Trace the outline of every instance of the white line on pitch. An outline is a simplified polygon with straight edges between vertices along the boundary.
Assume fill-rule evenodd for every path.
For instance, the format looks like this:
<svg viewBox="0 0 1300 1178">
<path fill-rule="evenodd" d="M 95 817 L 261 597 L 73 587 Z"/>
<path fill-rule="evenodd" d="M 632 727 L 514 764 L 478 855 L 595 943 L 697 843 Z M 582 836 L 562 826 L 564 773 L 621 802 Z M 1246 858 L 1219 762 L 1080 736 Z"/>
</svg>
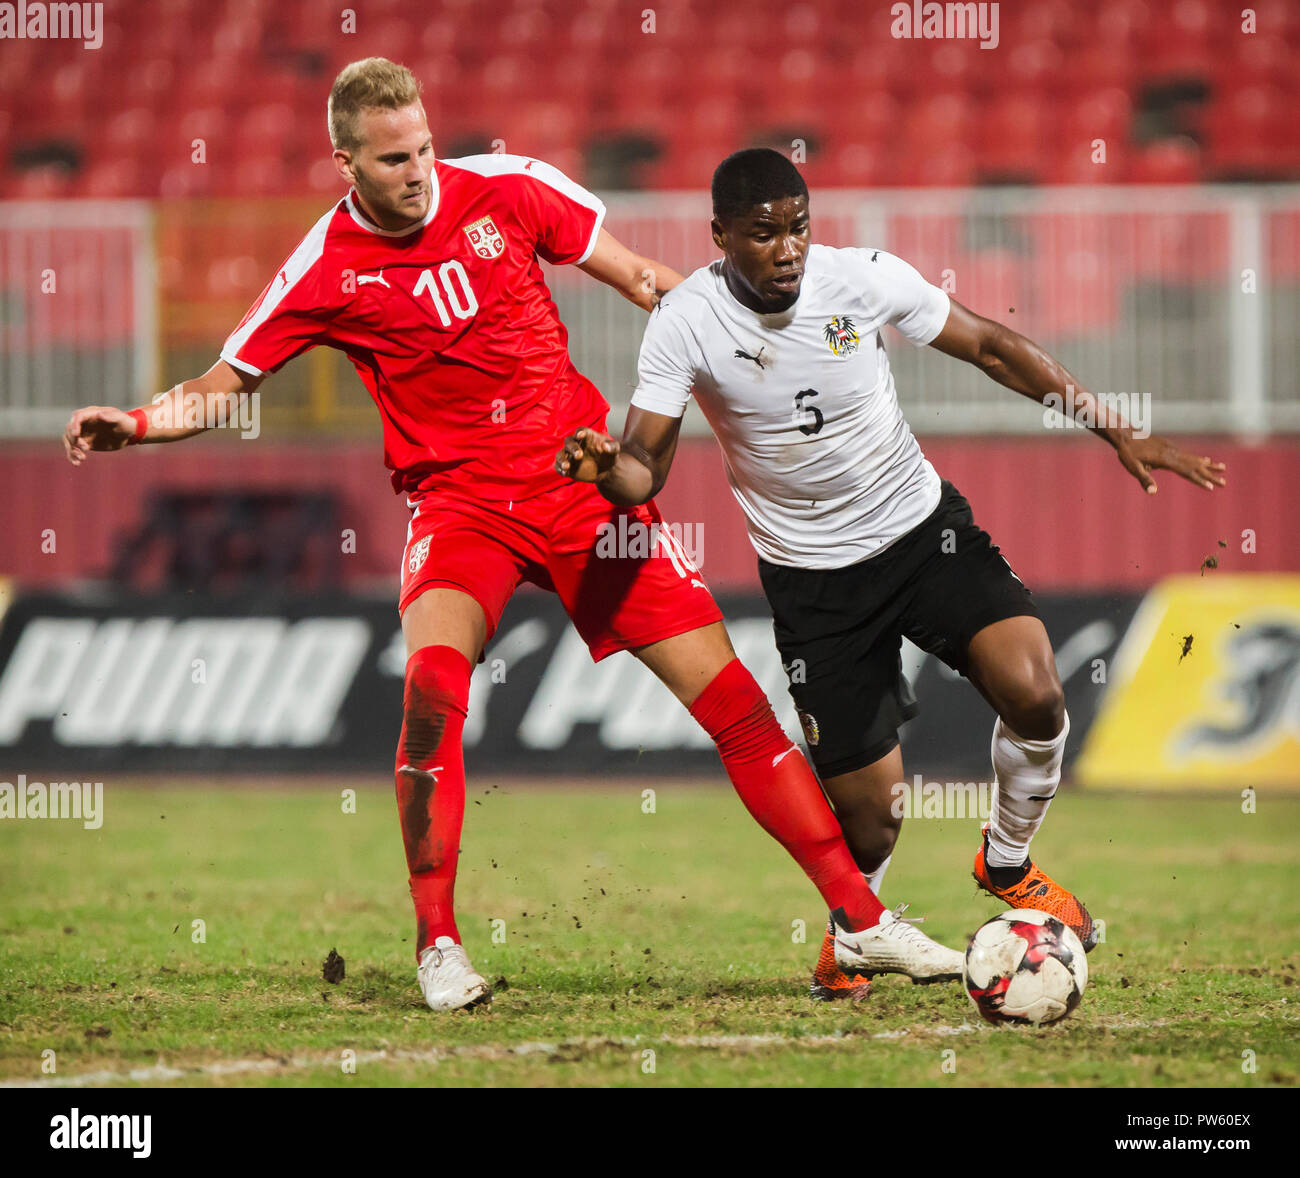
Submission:
<svg viewBox="0 0 1300 1178">
<path fill-rule="evenodd" d="M 586 1037 L 554 1042 L 523 1042 L 511 1045 L 470 1045 L 422 1050 L 400 1049 L 356 1052 L 351 1061 L 358 1065 L 381 1062 L 439 1063 L 457 1059 L 478 1059 L 498 1061 L 535 1055 L 553 1056 L 565 1051 L 608 1048 L 637 1049 L 664 1047 L 754 1051 L 776 1048 L 813 1048 L 842 1047 L 856 1042 L 956 1036 L 993 1030 L 964 1023 L 960 1025 L 883 1031 L 870 1034 L 841 1034 L 792 1036 L 775 1033 L 752 1035 L 702 1035 L 627 1037 Z M 63 1077 L 0 1081 L 0 1088 L 82 1088 L 127 1083 L 151 1085 L 176 1080 L 212 1078 L 243 1074 L 276 1074 L 288 1071 L 341 1066 L 340 1053 L 307 1057 L 246 1059 L 195 1065 L 171 1066 L 164 1063 L 121 1071 L 98 1071 Z M 1119 1022 L 1096 1028 L 1105 1030 L 1154 1029 L 1164 1025 L 1166 1020 Z"/>
</svg>

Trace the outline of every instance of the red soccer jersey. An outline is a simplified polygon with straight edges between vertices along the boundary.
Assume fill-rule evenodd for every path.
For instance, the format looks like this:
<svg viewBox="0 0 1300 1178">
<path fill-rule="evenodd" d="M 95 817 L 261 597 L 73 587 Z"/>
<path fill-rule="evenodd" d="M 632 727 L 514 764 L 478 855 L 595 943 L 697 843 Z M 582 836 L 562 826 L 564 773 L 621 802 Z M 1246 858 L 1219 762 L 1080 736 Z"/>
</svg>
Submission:
<svg viewBox="0 0 1300 1178">
<path fill-rule="evenodd" d="M 485 499 L 523 499 L 554 484 L 553 458 L 564 436 L 579 426 L 602 426 L 609 407 L 595 386 L 576 370 L 567 352 L 567 337 L 537 259 L 559 264 L 584 262 L 594 246 L 606 210 L 599 199 L 544 162 L 510 155 L 482 155 L 435 163 L 431 209 L 422 223 L 403 231 L 382 231 L 362 216 L 351 193 L 316 223 L 224 344 L 221 359 L 239 369 L 261 376 L 314 345 L 330 345 L 346 352 L 383 416 L 385 462 L 399 492 L 469 484 Z"/>
</svg>

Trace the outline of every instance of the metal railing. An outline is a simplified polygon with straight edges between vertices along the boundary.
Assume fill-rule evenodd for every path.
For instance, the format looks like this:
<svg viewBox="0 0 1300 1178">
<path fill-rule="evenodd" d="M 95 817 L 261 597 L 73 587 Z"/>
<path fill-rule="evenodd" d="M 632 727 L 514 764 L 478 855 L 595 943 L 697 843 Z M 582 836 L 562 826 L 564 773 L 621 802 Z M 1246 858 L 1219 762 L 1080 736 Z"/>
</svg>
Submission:
<svg viewBox="0 0 1300 1178">
<path fill-rule="evenodd" d="M 71 408 L 86 404 L 135 404 L 158 383 L 158 315 L 151 210 L 147 202 L 0 202 L 0 436 L 42 436 L 61 429 Z"/>
<path fill-rule="evenodd" d="M 1300 187 L 1160 187 L 814 192 L 811 203 L 813 239 L 830 245 L 879 247 L 898 254 L 972 310 L 1008 324 L 1047 348 L 1096 393 L 1149 395 L 1154 429 L 1163 432 L 1207 431 L 1252 436 L 1300 429 Z M 1031 433 L 1043 428 L 1043 411 L 972 369 L 930 349 L 916 349 L 891 330 L 886 337 L 901 403 L 918 433 Z M 637 310 L 612 303 L 580 275 L 555 273 L 554 286 L 575 361 L 607 394 L 619 424 L 633 384 L 641 329 Z M 638 251 L 689 271 L 719 256 L 709 237 L 709 201 L 702 195 L 655 194 L 610 200 L 607 227 Z M 687 423 L 697 431 L 708 428 L 698 413 L 688 412 Z"/>
<path fill-rule="evenodd" d="M 897 253 L 971 309 L 1008 324 L 1046 346 L 1094 393 L 1150 395 L 1153 428 L 1163 432 L 1218 432 L 1249 436 L 1300 429 L 1300 186 L 815 191 L 812 201 L 814 241 L 878 247 Z M 87 403 L 133 404 L 207 367 L 242 312 L 322 209 L 316 202 L 250 201 L 0 203 L 0 435 L 47 436 L 61 427 L 70 408 Z M 1043 412 L 969 367 L 889 333 L 887 340 L 902 405 L 919 433 L 1031 433 L 1043 428 Z M 569 334 L 574 362 L 605 391 L 618 429 L 633 387 L 644 314 L 572 268 L 546 269 Z M 344 356 L 314 352 L 292 363 L 267 386 L 264 407 L 268 431 L 354 429 L 375 412 Z M 704 193 L 610 194 L 607 228 L 631 247 L 687 273 L 716 258 Z M 686 430 L 704 432 L 702 415 L 691 411 Z"/>
</svg>

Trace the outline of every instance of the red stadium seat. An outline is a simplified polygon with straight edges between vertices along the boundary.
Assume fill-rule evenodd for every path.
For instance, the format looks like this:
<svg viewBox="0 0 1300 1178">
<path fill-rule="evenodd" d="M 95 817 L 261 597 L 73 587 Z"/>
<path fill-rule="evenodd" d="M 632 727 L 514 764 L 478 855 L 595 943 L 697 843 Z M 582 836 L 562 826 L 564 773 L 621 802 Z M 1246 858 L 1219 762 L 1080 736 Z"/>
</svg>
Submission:
<svg viewBox="0 0 1300 1178">
<path fill-rule="evenodd" d="M 975 136 L 974 118 L 970 103 L 957 95 L 941 93 L 908 106 L 901 126 L 911 154 L 933 153 L 948 145 L 960 146 L 969 151 Z"/>
<path fill-rule="evenodd" d="M 284 195 L 301 186 L 301 178 L 290 174 L 281 155 L 270 151 L 256 153 L 242 152 L 236 167 L 227 172 L 224 168 L 218 175 L 216 190 L 231 194 L 238 193 L 256 196 L 277 196 Z"/>
<path fill-rule="evenodd" d="M 217 183 L 216 168 L 186 163 L 171 167 L 163 173 L 158 183 L 157 194 L 165 198 L 208 196 L 215 192 Z"/>
<path fill-rule="evenodd" d="M 1056 145 L 1050 151 L 1044 178 L 1049 183 L 1060 185 L 1087 185 L 1120 183 L 1127 180 L 1130 148 L 1126 141 L 1107 142 L 1104 161 L 1094 157 L 1095 153 L 1090 142 L 1070 139 Z"/>
<path fill-rule="evenodd" d="M 1050 40 L 1038 39 L 1007 47 L 1006 63 L 999 68 L 999 84 L 1003 89 L 1028 95 L 1060 94 L 1063 89 L 1061 81 L 1067 66 L 1066 55 Z"/>
<path fill-rule="evenodd" d="M 893 165 L 890 183 L 913 187 L 961 187 L 973 184 L 977 173 L 977 160 L 974 151 L 963 144 L 943 141 L 929 147 L 918 147 Z"/>
<path fill-rule="evenodd" d="M 245 110 L 238 123 L 235 134 L 241 151 L 256 152 L 268 152 L 273 146 L 278 153 L 285 144 L 302 136 L 302 128 L 295 122 L 293 108 L 283 103 L 266 103 Z M 316 127 L 323 127 L 324 118 Z"/>
<path fill-rule="evenodd" d="M 146 105 L 158 106 L 171 101 L 175 93 L 178 70 L 172 59 L 165 57 L 143 59 L 131 73 L 129 93 L 123 93 L 123 99 L 134 95 L 135 100 Z"/>
<path fill-rule="evenodd" d="M 1194 141 L 1185 136 L 1158 141 L 1136 152 L 1129 170 L 1128 178 L 1131 182 L 1161 184 L 1194 183 L 1203 179 L 1203 166 L 1200 148 Z"/>
<path fill-rule="evenodd" d="M 22 171 L 13 177 L 5 192 L 6 198 L 22 200 L 44 200 L 72 195 L 75 183 L 75 176 L 71 170 L 60 166 L 51 165 Z"/>
<path fill-rule="evenodd" d="M 123 110 L 115 114 L 104 124 L 101 141 L 102 146 L 108 153 L 126 155 L 133 157 L 143 154 L 157 134 L 157 120 L 155 112 L 146 105 Z"/>
<path fill-rule="evenodd" d="M 1047 40 L 1063 47 L 1079 45 L 1087 40 L 1088 7 L 1072 3 L 1068 0 L 1039 0 L 1034 5 L 1014 6 L 1014 14 L 1010 11 L 1013 6 L 1006 6 L 1012 21 L 1007 31 L 1012 33 L 1016 39 L 1028 42 Z"/>
<path fill-rule="evenodd" d="M 1045 170 L 1045 159 L 1048 142 L 1048 128 L 1043 104 L 1023 96 L 1016 95 L 994 100 L 976 121 L 980 129 L 977 144 L 981 172 L 987 177 L 1035 178 Z"/>
<path fill-rule="evenodd" d="M 1296 140 L 1293 121 L 1294 111 L 1288 102 L 1286 92 L 1264 84 L 1248 84 L 1229 91 L 1220 98 L 1206 120 L 1209 171 L 1212 175 L 1226 178 L 1243 177 L 1285 177 L 1295 168 Z"/>
<path fill-rule="evenodd" d="M 857 142 L 851 141 L 835 146 L 831 153 L 830 170 L 834 183 L 851 187 L 874 187 L 889 184 L 889 155 L 887 147 L 883 143 Z"/>
<path fill-rule="evenodd" d="M 203 58 L 181 72 L 178 79 L 178 97 L 185 108 L 216 106 L 233 109 L 248 102 L 252 94 L 237 81 L 244 74 L 246 66 L 236 57 L 226 58 Z"/>
<path fill-rule="evenodd" d="M 108 159 L 92 164 L 79 179 L 78 195 L 89 198 L 102 199 L 148 196 L 147 187 L 148 183 L 135 159 Z"/>
<path fill-rule="evenodd" d="M 1123 142 L 1129 138 L 1133 115 L 1132 102 L 1127 92 L 1120 88 L 1112 87 L 1094 90 L 1082 95 L 1060 112 L 1060 119 L 1054 137 L 1058 143 L 1085 144 L 1090 147 L 1094 140 L 1103 139 L 1109 144 Z"/>
<path fill-rule="evenodd" d="M 1120 45 L 1091 43 L 1079 46 L 1066 53 L 1061 74 L 1053 88 L 1064 96 L 1084 97 L 1099 90 L 1119 90 L 1132 95 L 1140 67 L 1135 55 L 1126 47 Z"/>
</svg>

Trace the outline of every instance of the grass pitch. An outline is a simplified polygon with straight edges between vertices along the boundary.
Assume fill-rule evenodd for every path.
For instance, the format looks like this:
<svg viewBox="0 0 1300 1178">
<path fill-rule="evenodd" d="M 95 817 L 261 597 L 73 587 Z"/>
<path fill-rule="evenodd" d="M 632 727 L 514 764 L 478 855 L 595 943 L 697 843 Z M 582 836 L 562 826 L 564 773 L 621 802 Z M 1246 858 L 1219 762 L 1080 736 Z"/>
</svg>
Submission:
<svg viewBox="0 0 1300 1178">
<path fill-rule="evenodd" d="M 649 779 L 586 787 L 472 778 L 458 894 L 461 930 L 475 965 L 499 987 L 491 1012 L 435 1016 L 423 1006 L 415 980 L 405 868 L 392 792 L 347 781 L 242 786 L 211 780 L 161 787 L 106 781 L 104 827 L 90 832 L 74 821 L 0 821 L 0 1083 L 283 1086 L 494 1085 L 735 1086 L 1295 1086 L 1300 1075 L 1297 969 L 1300 964 L 1300 799 L 1262 794 L 1256 814 L 1242 814 L 1240 797 L 1182 798 L 1063 791 L 1035 845 L 1035 856 L 1106 921 L 1106 941 L 1089 957 L 1090 985 L 1079 1010 L 1062 1024 L 1041 1030 L 984 1028 L 959 986 L 913 987 L 905 978 L 880 978 L 862 1006 L 812 1004 L 805 994 L 825 918 L 814 890 L 722 784 Z M 909 820 L 883 890 L 887 904 L 907 900 L 933 937 L 957 946 L 998 909 L 970 880 L 976 821 Z M 321 964 L 333 947 L 347 962 L 342 982 L 325 982 Z M 346 813 L 343 791 L 356 786 L 355 813 Z"/>
</svg>

